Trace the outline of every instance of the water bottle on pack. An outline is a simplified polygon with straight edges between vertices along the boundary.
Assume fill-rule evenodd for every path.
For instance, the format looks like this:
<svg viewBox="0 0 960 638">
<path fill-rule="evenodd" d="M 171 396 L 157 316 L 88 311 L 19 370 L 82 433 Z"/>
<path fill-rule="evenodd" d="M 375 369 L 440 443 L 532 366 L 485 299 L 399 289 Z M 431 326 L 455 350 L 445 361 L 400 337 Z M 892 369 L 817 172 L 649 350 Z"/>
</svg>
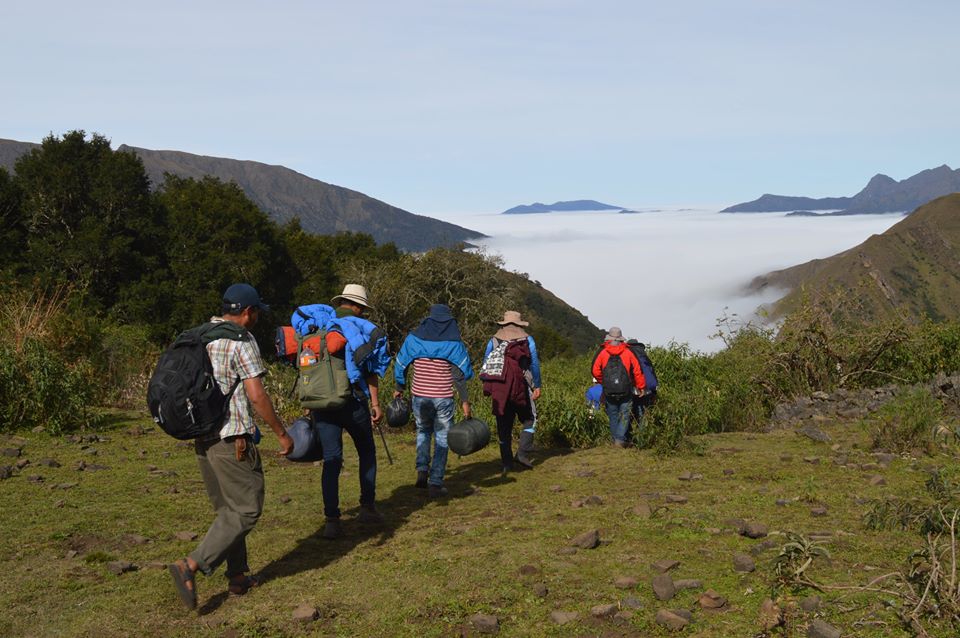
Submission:
<svg viewBox="0 0 960 638">
<path fill-rule="evenodd" d="M 316 365 L 318 361 L 316 353 L 308 346 L 304 346 L 300 354 L 299 366 L 302 368 Z"/>
</svg>

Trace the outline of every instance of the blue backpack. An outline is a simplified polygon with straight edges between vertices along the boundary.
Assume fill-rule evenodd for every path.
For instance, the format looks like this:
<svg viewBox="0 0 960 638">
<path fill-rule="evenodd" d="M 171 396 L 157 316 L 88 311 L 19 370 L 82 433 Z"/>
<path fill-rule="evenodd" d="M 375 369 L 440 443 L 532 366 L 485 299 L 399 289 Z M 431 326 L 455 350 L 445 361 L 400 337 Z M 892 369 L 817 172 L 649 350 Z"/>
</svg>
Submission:
<svg viewBox="0 0 960 638">
<path fill-rule="evenodd" d="M 658 381 L 653 364 L 646 353 L 644 344 L 638 342 L 632 343 L 628 342 L 628 346 L 639 362 L 646 382 L 645 388 L 648 393 L 656 393 L 658 385 Z"/>
</svg>

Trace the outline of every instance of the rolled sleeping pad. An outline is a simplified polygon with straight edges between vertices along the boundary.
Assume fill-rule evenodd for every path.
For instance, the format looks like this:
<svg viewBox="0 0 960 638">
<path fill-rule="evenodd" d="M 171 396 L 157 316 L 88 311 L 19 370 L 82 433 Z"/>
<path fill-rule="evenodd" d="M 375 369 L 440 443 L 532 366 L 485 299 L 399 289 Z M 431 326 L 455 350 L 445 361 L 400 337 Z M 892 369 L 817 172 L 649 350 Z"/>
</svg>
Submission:
<svg viewBox="0 0 960 638">
<path fill-rule="evenodd" d="M 491 435 L 489 426 L 481 420 L 474 418 L 469 418 L 452 425 L 447 434 L 448 449 L 461 456 L 466 456 L 481 450 L 489 444 Z"/>
<path fill-rule="evenodd" d="M 309 419 L 302 417 L 296 420 L 287 428 L 287 432 L 294 441 L 294 449 L 286 458 L 291 461 L 300 462 L 314 462 L 322 459 L 323 455 L 322 447 L 317 429 Z"/>
</svg>

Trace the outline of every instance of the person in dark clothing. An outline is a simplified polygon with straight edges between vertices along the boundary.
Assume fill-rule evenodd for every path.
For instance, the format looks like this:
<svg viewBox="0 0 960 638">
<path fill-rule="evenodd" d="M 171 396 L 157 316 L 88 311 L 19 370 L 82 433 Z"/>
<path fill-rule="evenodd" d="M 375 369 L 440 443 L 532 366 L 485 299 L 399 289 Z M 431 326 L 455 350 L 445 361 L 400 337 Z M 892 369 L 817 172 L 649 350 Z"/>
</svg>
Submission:
<svg viewBox="0 0 960 638">
<path fill-rule="evenodd" d="M 530 324 L 522 319 L 521 312 L 507 311 L 501 321 L 496 322 L 500 327 L 486 346 L 481 377 L 484 381 L 484 393 L 492 398 L 493 413 L 496 418 L 499 444 L 504 473 L 514 470 L 514 462 L 527 469 L 534 467 L 530 455 L 533 449 L 536 419 L 536 401 L 541 395 L 540 363 L 534 340 L 524 329 Z M 522 428 L 516 457 L 512 452 L 512 431 L 515 418 L 520 420 Z"/>
<path fill-rule="evenodd" d="M 630 437 L 630 418 L 634 395 L 643 391 L 645 384 L 644 376 L 639 362 L 627 346 L 619 327 L 611 327 L 606 336 L 603 347 L 595 358 L 592 367 L 592 375 L 603 387 L 606 411 L 609 419 L 609 425 L 613 443 L 617 447 L 627 447 Z M 615 379 L 614 375 L 622 372 L 623 379 Z M 613 390 L 615 381 L 619 381 L 617 392 Z"/>
</svg>

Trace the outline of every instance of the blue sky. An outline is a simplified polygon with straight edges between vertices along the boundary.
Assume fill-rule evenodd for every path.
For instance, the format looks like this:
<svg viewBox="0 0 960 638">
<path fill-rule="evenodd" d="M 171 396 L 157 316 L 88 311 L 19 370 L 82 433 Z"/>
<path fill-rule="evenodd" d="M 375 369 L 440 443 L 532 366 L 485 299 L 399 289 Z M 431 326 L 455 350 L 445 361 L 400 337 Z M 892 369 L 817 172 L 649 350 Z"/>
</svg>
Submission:
<svg viewBox="0 0 960 638">
<path fill-rule="evenodd" d="M 899 179 L 940 164 L 960 165 L 960 86 L 957 82 L 959 3 L 944 1 L 868 1 L 693 0 L 676 2 L 529 0 L 346 2 L 51 2 L 37 0 L 5 6 L 0 52 L 5 63 L 0 80 L 0 137 L 28 141 L 78 128 L 99 132 L 119 143 L 281 164 L 322 180 L 352 188 L 418 213 L 498 211 L 524 202 L 592 198 L 627 206 L 694 203 L 729 204 L 769 193 L 821 196 L 854 194 L 877 171 Z"/>
</svg>

